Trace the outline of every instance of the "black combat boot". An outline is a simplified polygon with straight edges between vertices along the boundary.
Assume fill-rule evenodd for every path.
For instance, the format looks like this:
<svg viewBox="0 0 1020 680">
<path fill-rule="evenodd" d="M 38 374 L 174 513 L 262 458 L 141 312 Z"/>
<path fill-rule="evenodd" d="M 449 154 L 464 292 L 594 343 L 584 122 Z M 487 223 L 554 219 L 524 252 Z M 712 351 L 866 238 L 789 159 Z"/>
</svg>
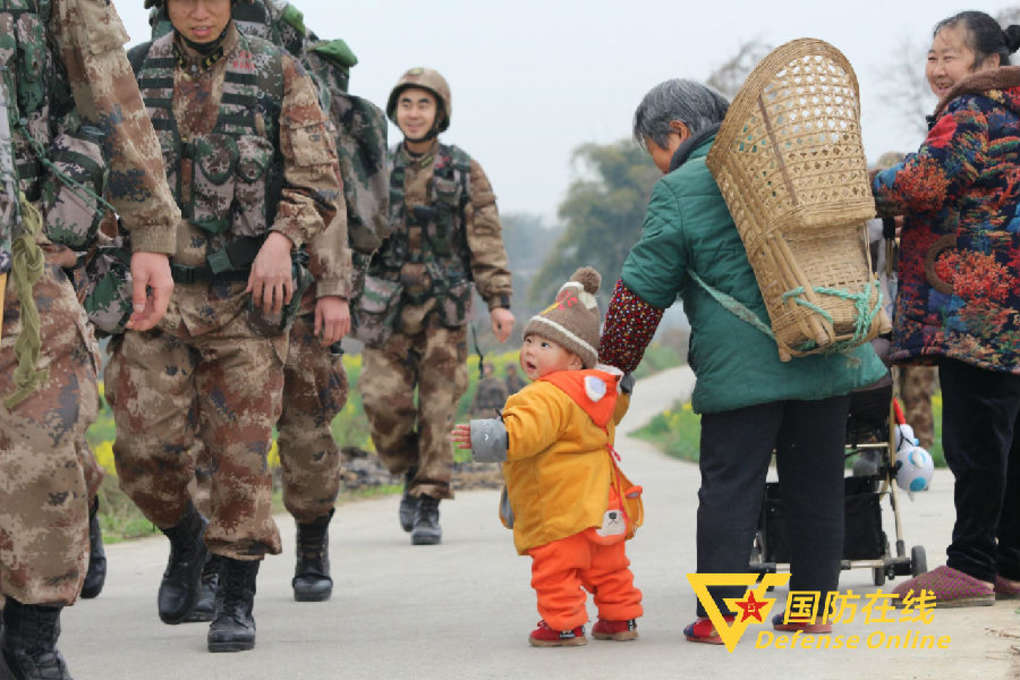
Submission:
<svg viewBox="0 0 1020 680">
<path fill-rule="evenodd" d="M 217 601 L 216 617 L 210 627 L 207 639 L 209 652 L 233 652 L 253 649 L 255 645 L 255 622 L 253 616 L 253 603 L 256 590 L 256 579 L 260 564 L 260 560 L 250 561 L 242 561 L 223 557 Z"/>
<path fill-rule="evenodd" d="M 198 598 L 201 573 L 207 558 L 207 552 L 203 538 L 207 522 L 191 503 L 177 526 L 161 530 L 170 539 L 171 551 L 158 593 L 158 611 L 161 620 L 168 624 L 177 624 L 183 622 L 194 606 Z"/>
<path fill-rule="evenodd" d="M 301 602 L 327 601 L 331 595 L 333 582 L 330 576 L 328 527 L 334 512 L 332 508 L 328 514 L 307 524 L 297 524 L 297 560 L 292 584 L 295 600 Z"/>
<path fill-rule="evenodd" d="M 90 552 L 88 568 L 80 596 L 85 599 L 95 598 L 100 594 L 104 586 L 107 570 L 107 565 L 101 529 L 98 517 L 99 500 L 97 496 L 90 508 L 89 515 L 89 526 Z"/>
<path fill-rule="evenodd" d="M 409 532 L 413 530 L 415 514 L 418 504 L 418 498 L 409 495 L 411 482 L 417 473 L 417 468 L 412 466 L 405 472 L 405 484 L 399 508 L 399 518 L 401 526 L 405 532 Z"/>
<path fill-rule="evenodd" d="M 64 659 L 55 647 L 60 633 L 59 618 L 62 606 L 25 605 L 7 596 L 3 614 L 4 626 L 0 643 L 3 659 L 11 678 L 15 680 L 71 680 Z"/>
<path fill-rule="evenodd" d="M 440 499 L 426 495 L 422 495 L 418 499 L 411 536 L 412 545 L 433 545 L 441 542 L 442 532 L 439 522 L 439 505 Z"/>
<path fill-rule="evenodd" d="M 214 620 L 216 611 L 216 602 L 222 564 L 222 558 L 210 553 L 202 570 L 198 595 L 195 605 L 185 618 L 183 622 L 210 622 Z"/>
</svg>

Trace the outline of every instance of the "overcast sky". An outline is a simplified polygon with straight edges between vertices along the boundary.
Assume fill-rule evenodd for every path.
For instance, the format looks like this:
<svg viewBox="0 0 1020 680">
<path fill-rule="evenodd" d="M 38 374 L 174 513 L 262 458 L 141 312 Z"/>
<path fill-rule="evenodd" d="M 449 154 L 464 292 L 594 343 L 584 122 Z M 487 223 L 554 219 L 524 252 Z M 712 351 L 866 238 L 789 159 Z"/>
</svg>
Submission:
<svg viewBox="0 0 1020 680">
<path fill-rule="evenodd" d="M 862 91 L 863 135 L 869 161 L 888 149 L 914 150 L 922 140 L 880 102 L 883 68 L 898 56 L 904 39 L 927 46 L 934 23 L 970 6 L 947 0 L 858 0 L 849 3 L 826 0 L 698 0 L 515 0 L 377 0 L 293 0 L 306 17 L 306 24 L 322 38 L 343 37 L 361 60 L 352 72 L 351 91 L 384 106 L 389 90 L 404 70 L 417 64 L 437 68 L 450 81 L 453 95 L 452 126 L 441 139 L 461 146 L 482 164 L 494 185 L 502 212 L 534 212 L 552 220 L 569 184 L 578 174 L 571 162 L 571 150 L 585 142 L 607 143 L 630 136 L 632 114 L 646 91 L 659 82 L 676 76 L 702 79 L 736 52 L 741 43 L 754 38 L 776 45 L 801 36 L 824 39 L 844 52 L 856 70 Z M 133 42 L 146 40 L 149 30 L 141 0 L 115 0 Z M 980 9 L 993 15 L 1020 0 L 987 2 Z M 923 78 L 923 50 L 917 66 L 917 78 Z M 391 143 L 400 137 L 395 127 L 390 126 Z"/>
</svg>

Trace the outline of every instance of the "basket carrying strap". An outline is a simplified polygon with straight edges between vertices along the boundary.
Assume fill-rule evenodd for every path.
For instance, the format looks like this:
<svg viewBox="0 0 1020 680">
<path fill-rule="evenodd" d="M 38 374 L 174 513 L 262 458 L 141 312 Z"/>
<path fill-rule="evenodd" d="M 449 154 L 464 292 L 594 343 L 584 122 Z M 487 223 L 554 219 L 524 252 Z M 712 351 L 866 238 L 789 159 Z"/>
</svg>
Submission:
<svg viewBox="0 0 1020 680">
<path fill-rule="evenodd" d="M 875 316 L 881 307 L 882 295 L 878 280 L 874 280 L 866 286 L 862 293 L 854 294 L 837 289 L 825 287 L 815 287 L 814 292 L 831 295 L 854 301 L 857 312 L 854 335 L 848 340 L 834 343 L 825 349 L 825 353 L 838 353 L 846 351 L 862 343 L 874 320 Z M 688 270 L 688 275 L 726 309 L 770 338 L 775 340 L 775 336 L 770 327 L 760 320 L 758 316 L 743 304 L 731 296 L 716 289 L 705 282 L 696 272 Z M 784 301 L 791 299 L 796 303 L 809 308 L 832 322 L 831 314 L 799 297 L 804 294 L 804 288 L 800 287 L 787 292 L 783 296 Z M 869 307 L 868 302 L 870 295 L 869 289 L 873 286 L 877 289 L 876 301 L 874 306 Z M 810 342 L 796 349 L 803 351 L 812 349 L 815 343 Z"/>
<path fill-rule="evenodd" d="M 775 340 L 775 336 L 770 327 L 762 321 L 756 314 L 743 304 L 731 296 L 709 285 L 694 271 L 688 270 L 688 274 L 712 297 L 726 309 L 770 338 Z"/>
</svg>

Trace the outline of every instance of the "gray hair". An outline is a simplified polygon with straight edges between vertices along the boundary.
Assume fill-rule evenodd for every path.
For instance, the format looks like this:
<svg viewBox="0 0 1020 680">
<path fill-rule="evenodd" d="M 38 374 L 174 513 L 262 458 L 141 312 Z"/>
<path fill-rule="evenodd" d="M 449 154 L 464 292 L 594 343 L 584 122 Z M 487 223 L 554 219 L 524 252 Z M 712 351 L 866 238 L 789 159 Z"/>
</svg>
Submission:
<svg viewBox="0 0 1020 680">
<path fill-rule="evenodd" d="M 710 127 L 721 123 L 728 109 L 729 103 L 725 97 L 709 86 L 688 79 L 671 79 L 654 87 L 645 95 L 634 115 L 633 134 L 636 141 L 643 146 L 648 138 L 664 149 L 668 144 L 668 136 L 671 131 L 669 124 L 671 120 L 679 120 L 687 126 L 693 136 Z"/>
</svg>

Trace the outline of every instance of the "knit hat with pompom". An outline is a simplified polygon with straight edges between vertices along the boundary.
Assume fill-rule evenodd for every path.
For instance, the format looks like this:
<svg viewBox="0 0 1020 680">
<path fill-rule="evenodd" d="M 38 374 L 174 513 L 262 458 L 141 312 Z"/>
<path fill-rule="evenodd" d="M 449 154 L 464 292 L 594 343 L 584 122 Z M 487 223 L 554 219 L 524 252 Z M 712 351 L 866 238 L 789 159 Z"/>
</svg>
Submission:
<svg viewBox="0 0 1020 680">
<path fill-rule="evenodd" d="M 595 295 L 601 283 L 601 276 L 593 267 L 582 267 L 575 271 L 570 280 L 561 287 L 553 304 L 529 320 L 523 335 L 536 334 L 553 341 L 579 356 L 587 370 L 597 364 L 600 335 L 600 315 Z"/>
</svg>

